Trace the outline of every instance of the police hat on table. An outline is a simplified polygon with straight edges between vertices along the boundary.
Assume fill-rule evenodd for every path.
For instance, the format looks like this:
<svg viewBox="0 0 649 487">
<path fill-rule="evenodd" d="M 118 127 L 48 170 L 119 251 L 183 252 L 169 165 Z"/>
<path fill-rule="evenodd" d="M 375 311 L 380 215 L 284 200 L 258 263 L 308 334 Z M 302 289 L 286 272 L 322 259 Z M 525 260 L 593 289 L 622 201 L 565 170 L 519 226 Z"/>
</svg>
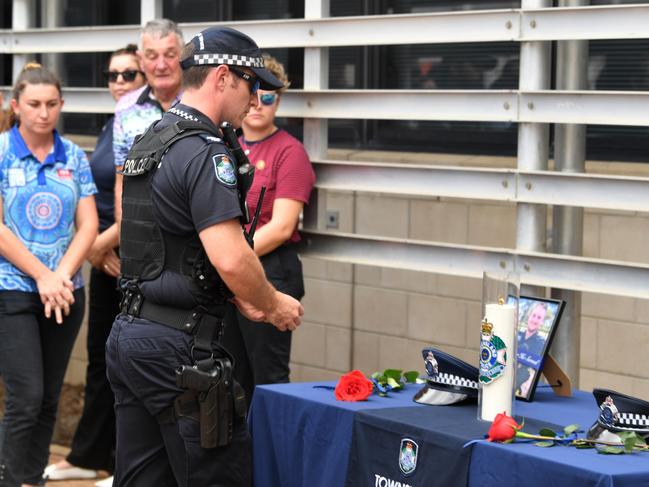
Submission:
<svg viewBox="0 0 649 487">
<path fill-rule="evenodd" d="M 192 38 L 190 42 L 194 44 L 195 50 L 192 56 L 181 61 L 181 66 L 183 70 L 193 66 L 219 65 L 224 64 L 234 66 L 250 68 L 260 80 L 260 88 L 266 90 L 275 90 L 283 87 L 283 83 L 274 76 L 265 66 L 261 51 L 253 39 L 234 29 L 223 27 L 211 27 L 202 31 Z"/>
<path fill-rule="evenodd" d="M 607 389 L 594 389 L 593 394 L 600 410 L 598 419 L 590 428 L 587 435 L 589 439 L 619 442 L 620 438 L 616 433 L 627 431 L 635 432 L 645 439 L 649 438 L 649 402 Z"/>
<path fill-rule="evenodd" d="M 427 380 L 425 386 L 414 397 L 415 402 L 432 405 L 447 405 L 457 403 L 469 399 L 476 399 L 478 395 L 478 369 L 453 356 L 434 348 L 424 348 L 422 353 L 427 373 Z"/>
</svg>

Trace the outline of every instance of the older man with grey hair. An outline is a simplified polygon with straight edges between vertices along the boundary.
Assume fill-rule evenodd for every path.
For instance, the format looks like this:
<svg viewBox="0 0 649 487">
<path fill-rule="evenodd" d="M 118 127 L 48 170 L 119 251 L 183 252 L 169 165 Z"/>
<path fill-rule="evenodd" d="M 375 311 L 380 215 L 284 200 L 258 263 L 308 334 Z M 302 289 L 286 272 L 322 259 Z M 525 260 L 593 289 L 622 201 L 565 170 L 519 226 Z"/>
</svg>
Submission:
<svg viewBox="0 0 649 487">
<path fill-rule="evenodd" d="M 182 72 L 179 62 L 180 53 L 184 43 L 182 33 L 175 23 L 167 19 L 157 19 L 149 22 L 144 26 L 141 33 L 138 52 L 141 68 L 147 79 L 148 85 L 127 95 L 121 99 L 116 108 L 113 143 L 115 162 L 116 166 L 122 166 L 136 135 L 143 133 L 150 124 L 160 119 L 163 113 L 179 100 L 182 83 Z"/>
<path fill-rule="evenodd" d="M 161 119 L 163 114 L 173 105 L 179 101 L 182 84 L 182 70 L 179 63 L 180 54 L 184 44 L 182 32 L 175 22 L 167 19 L 156 19 L 149 22 L 142 28 L 139 45 L 140 66 L 146 76 L 148 85 L 122 97 L 116 107 L 113 135 L 113 148 L 115 164 L 118 171 L 121 170 L 127 155 L 137 135 L 145 132 L 149 125 Z M 115 208 L 114 243 L 117 244 L 119 237 L 119 224 L 121 217 L 122 176 L 118 172 L 115 184 Z"/>
</svg>

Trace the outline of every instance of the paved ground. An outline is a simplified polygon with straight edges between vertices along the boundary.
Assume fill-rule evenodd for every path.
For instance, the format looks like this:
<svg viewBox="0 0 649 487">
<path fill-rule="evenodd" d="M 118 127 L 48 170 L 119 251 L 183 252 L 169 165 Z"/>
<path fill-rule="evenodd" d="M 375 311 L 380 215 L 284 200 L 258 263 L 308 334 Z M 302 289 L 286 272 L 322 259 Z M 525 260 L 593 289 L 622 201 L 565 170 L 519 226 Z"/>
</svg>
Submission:
<svg viewBox="0 0 649 487">
<path fill-rule="evenodd" d="M 69 480 L 67 481 L 51 481 L 46 483 L 46 487 L 94 487 L 94 485 L 97 480 L 81 480 L 73 481 Z M 69 450 L 68 448 L 57 445 L 51 445 L 50 452 L 50 464 L 59 461 L 65 457 Z M 104 474 L 100 477 L 103 478 L 108 474 Z"/>
</svg>

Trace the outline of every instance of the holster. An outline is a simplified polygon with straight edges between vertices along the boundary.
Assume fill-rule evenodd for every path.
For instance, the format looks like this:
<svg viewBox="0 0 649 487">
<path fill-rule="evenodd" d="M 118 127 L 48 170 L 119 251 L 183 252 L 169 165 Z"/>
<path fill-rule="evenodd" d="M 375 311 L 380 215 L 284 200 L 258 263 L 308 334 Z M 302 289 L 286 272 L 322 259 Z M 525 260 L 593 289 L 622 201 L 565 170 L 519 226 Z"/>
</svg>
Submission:
<svg viewBox="0 0 649 487">
<path fill-rule="evenodd" d="M 198 366 L 181 366 L 176 371 L 176 382 L 178 386 L 188 390 L 176 399 L 170 411 L 166 411 L 158 417 L 158 422 L 168 422 L 176 417 L 190 417 L 199 421 L 200 427 L 200 445 L 204 448 L 213 448 L 227 445 L 231 442 L 235 417 L 245 419 L 246 413 L 245 393 L 238 383 L 232 380 L 232 367 L 229 358 L 212 359 L 212 366 L 207 370 L 203 370 Z M 168 418 L 171 412 L 172 418 Z"/>
<path fill-rule="evenodd" d="M 214 384 L 206 391 L 199 395 L 200 420 L 200 443 L 202 448 L 212 448 L 229 444 L 232 439 L 233 429 L 233 401 L 231 391 L 231 367 L 223 378 Z"/>
</svg>

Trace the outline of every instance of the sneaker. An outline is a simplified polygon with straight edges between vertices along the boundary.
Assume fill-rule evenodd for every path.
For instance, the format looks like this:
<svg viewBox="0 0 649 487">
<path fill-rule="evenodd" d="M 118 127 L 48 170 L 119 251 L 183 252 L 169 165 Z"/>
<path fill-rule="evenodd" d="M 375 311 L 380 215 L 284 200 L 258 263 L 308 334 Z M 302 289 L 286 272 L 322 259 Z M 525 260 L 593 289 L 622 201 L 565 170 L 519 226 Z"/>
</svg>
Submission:
<svg viewBox="0 0 649 487">
<path fill-rule="evenodd" d="M 68 468 L 57 468 L 56 464 L 51 464 L 44 471 L 43 478 L 49 480 L 64 480 L 87 479 L 93 479 L 97 478 L 97 471 L 73 466 Z"/>
<path fill-rule="evenodd" d="M 95 487 L 112 487 L 113 483 L 113 476 L 111 476 L 106 478 L 95 483 Z"/>
</svg>

